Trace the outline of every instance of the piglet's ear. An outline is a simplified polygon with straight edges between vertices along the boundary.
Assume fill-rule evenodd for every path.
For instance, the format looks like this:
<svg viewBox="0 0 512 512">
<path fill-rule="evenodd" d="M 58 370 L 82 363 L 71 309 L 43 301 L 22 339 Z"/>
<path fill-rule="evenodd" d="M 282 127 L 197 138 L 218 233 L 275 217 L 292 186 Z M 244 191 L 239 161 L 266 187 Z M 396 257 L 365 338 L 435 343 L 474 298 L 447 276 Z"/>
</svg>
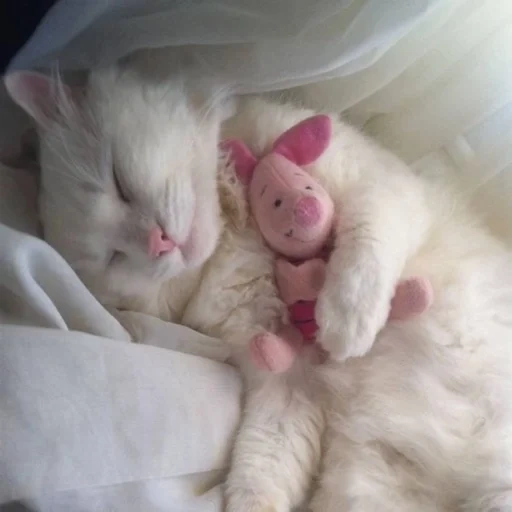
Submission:
<svg viewBox="0 0 512 512">
<path fill-rule="evenodd" d="M 332 135 L 332 123 L 330 118 L 325 115 L 318 115 L 306 119 L 291 128 L 285 132 L 278 138 L 273 147 L 273 151 L 282 155 L 291 161 L 300 166 L 309 164 L 318 159 L 328 146 Z"/>
<path fill-rule="evenodd" d="M 53 120 L 57 112 L 57 101 L 61 100 L 66 100 L 71 101 L 73 96 L 71 88 L 61 82 L 57 82 L 49 77 L 38 73 L 21 71 L 23 72 L 14 72 L 4 77 L 4 83 L 9 94 L 15 103 L 25 110 L 39 125 L 46 126 Z"/>
<path fill-rule="evenodd" d="M 229 154 L 231 159 L 234 163 L 236 173 L 239 179 L 244 185 L 248 185 L 252 179 L 252 175 L 257 163 L 257 160 L 250 150 L 242 141 L 234 139 L 230 139 L 220 142 L 220 149 Z"/>
</svg>

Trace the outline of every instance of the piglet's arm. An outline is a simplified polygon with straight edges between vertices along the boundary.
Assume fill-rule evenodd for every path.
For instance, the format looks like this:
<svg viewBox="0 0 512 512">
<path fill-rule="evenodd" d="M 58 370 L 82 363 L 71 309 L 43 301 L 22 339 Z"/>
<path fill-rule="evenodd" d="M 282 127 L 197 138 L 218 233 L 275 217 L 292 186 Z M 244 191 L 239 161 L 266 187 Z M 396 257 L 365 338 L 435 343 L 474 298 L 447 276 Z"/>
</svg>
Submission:
<svg viewBox="0 0 512 512">
<path fill-rule="evenodd" d="M 407 259 L 416 252 L 430 226 L 430 212 L 421 182 L 406 169 L 399 169 L 396 176 L 384 175 L 373 183 L 349 185 L 336 200 L 339 218 L 336 233 L 336 246 L 327 265 L 325 285 L 319 295 L 315 313 L 319 327 L 318 340 L 331 357 L 341 361 L 349 357 L 362 356 L 370 350 L 380 329 L 386 324 L 396 284 L 403 272 Z"/>
<path fill-rule="evenodd" d="M 300 300 L 306 300 L 311 301 L 316 299 L 324 283 L 326 266 L 323 260 L 316 258 L 307 261 L 297 266 L 283 259 L 277 259 L 276 264 L 275 273 L 277 286 L 282 299 L 288 306 Z"/>
</svg>

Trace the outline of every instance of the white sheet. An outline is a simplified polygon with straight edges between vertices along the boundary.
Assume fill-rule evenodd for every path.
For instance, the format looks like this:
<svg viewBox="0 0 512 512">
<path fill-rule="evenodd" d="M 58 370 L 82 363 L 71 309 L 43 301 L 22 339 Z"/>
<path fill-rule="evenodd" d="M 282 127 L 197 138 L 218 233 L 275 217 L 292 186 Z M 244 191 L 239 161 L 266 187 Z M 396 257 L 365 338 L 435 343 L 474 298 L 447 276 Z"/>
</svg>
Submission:
<svg viewBox="0 0 512 512">
<path fill-rule="evenodd" d="M 215 472 L 226 467 L 230 443 L 238 420 L 239 382 L 235 371 L 225 365 L 207 359 L 153 347 L 125 343 L 79 333 L 9 326 L 1 326 L 0 331 L 2 354 L 0 361 L 0 400 L 2 411 L 1 438 L 0 495 L 3 501 L 27 497 L 49 512 L 80 510 L 74 503 L 81 503 L 85 510 L 110 510 L 141 511 L 219 510 L 220 488 L 202 496 L 221 477 Z M 170 329 L 168 335 L 177 335 Z"/>
</svg>

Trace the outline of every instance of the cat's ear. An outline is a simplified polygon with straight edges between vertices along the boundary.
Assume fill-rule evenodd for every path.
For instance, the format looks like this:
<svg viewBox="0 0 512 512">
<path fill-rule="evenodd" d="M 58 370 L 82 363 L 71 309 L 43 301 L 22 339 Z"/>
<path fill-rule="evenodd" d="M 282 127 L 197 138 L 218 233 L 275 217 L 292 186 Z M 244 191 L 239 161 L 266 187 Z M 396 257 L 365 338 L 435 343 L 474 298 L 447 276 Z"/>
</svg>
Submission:
<svg viewBox="0 0 512 512">
<path fill-rule="evenodd" d="M 73 99 L 73 93 L 71 88 L 61 82 L 58 82 L 40 73 L 25 71 L 11 73 L 4 77 L 4 83 L 9 94 L 13 101 L 26 111 L 38 124 L 45 127 L 55 118 L 58 110 L 57 102 L 64 100 L 71 102 Z"/>
<path fill-rule="evenodd" d="M 235 167 L 235 171 L 241 183 L 246 186 L 250 183 L 255 168 L 257 164 L 257 160 L 250 150 L 242 141 L 235 139 L 228 139 L 220 142 L 220 149 L 228 154 Z"/>
<path fill-rule="evenodd" d="M 231 92 L 229 88 L 221 86 L 212 80 L 208 81 L 204 80 L 194 84 L 189 88 L 188 93 L 191 104 L 195 109 L 210 119 L 214 119 L 218 122 L 222 122 L 228 119 L 234 115 L 238 107 L 238 101 L 235 95 Z"/>
<path fill-rule="evenodd" d="M 330 143 L 332 132 L 332 123 L 330 118 L 325 115 L 317 115 L 312 117 L 308 118 L 297 124 L 282 134 L 276 141 L 273 147 L 273 151 L 280 154 L 299 166 L 307 165 L 315 161 L 323 153 Z"/>
</svg>

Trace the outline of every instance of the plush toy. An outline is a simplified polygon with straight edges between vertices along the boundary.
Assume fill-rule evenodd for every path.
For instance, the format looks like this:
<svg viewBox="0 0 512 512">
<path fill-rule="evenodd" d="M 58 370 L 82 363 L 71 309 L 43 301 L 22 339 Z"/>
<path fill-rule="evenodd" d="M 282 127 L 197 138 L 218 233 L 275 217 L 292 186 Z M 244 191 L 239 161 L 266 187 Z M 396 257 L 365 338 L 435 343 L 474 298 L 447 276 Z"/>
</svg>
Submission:
<svg viewBox="0 0 512 512">
<path fill-rule="evenodd" d="M 227 140 L 222 143 L 222 148 L 229 153 L 234 164 L 237 176 L 246 187 L 250 210 L 259 229 L 268 246 L 278 254 L 275 269 L 275 279 L 281 297 L 289 309 L 290 324 L 283 326 L 276 334 L 268 332 L 257 336 L 250 342 L 250 350 L 253 362 L 260 368 L 279 373 L 286 371 L 293 363 L 298 353 L 304 345 L 315 344 L 315 336 L 317 329 L 314 312 L 317 297 L 324 284 L 326 264 L 332 249 L 335 218 L 333 201 L 325 189 L 302 167 L 312 163 L 321 156 L 331 140 L 331 121 L 328 116 L 318 115 L 304 120 L 282 134 L 274 144 L 270 152 L 258 161 L 247 146 L 240 140 Z M 416 276 L 398 283 L 390 309 L 390 320 L 402 320 L 425 311 L 430 307 L 433 299 L 433 290 L 428 280 Z M 320 361 L 326 354 L 316 345 L 316 353 Z"/>
</svg>

